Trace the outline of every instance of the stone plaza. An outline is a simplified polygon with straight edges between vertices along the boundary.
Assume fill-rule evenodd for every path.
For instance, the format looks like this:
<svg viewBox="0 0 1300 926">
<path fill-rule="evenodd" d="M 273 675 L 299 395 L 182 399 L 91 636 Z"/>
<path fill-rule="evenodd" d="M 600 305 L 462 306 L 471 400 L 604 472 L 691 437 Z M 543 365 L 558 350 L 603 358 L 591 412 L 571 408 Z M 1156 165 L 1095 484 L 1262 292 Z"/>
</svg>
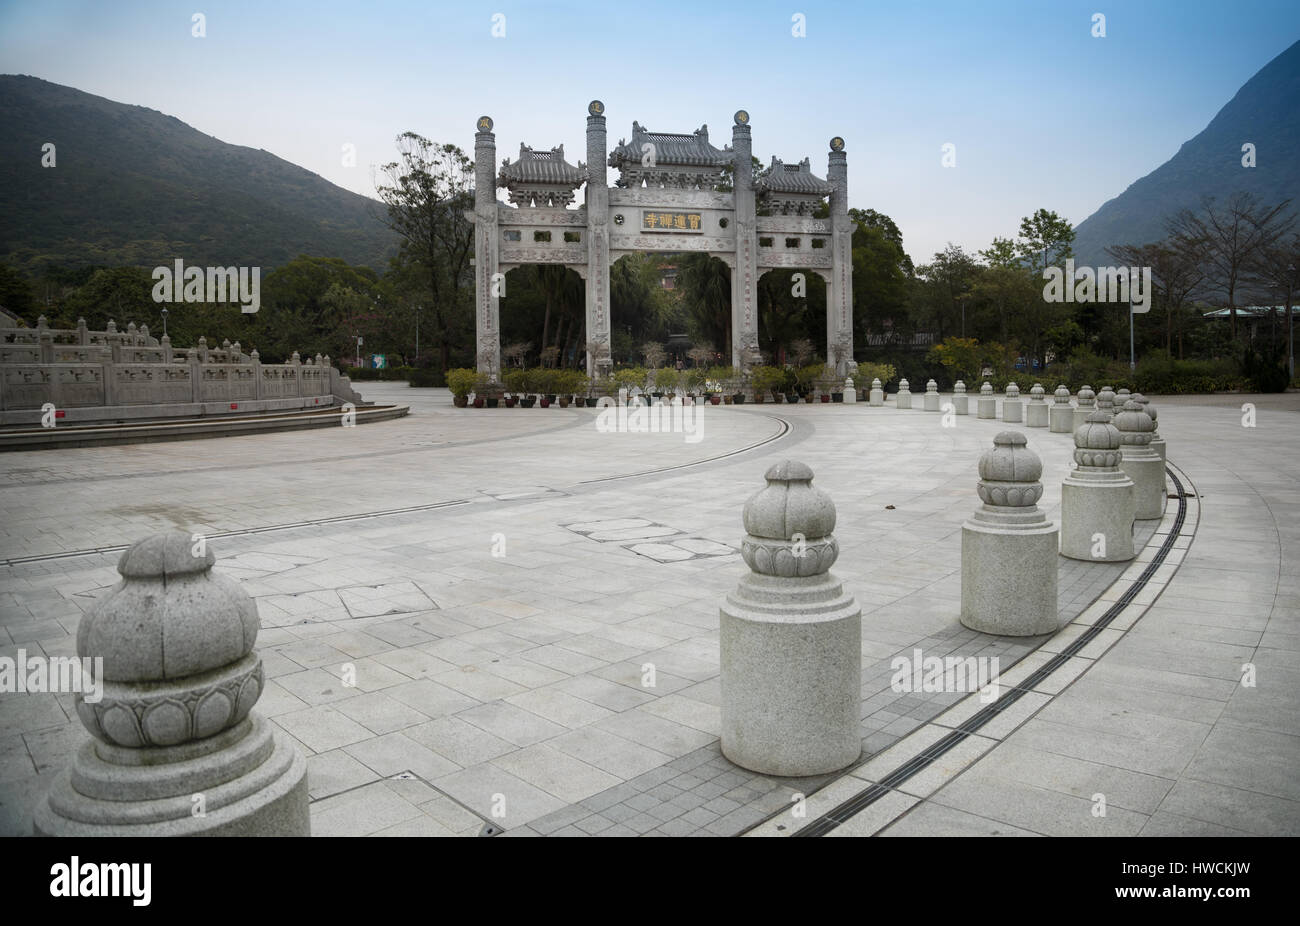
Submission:
<svg viewBox="0 0 1300 926">
<path fill-rule="evenodd" d="M 702 437 L 599 429 L 599 408 L 458 410 L 445 390 L 372 382 L 366 400 L 411 406 L 411 415 L 358 428 L 6 454 L 0 458 L 0 658 L 76 656 L 79 629 L 122 581 L 117 566 L 127 545 L 169 530 L 203 537 L 213 573 L 233 579 L 257 607 L 262 736 L 305 760 L 311 835 L 1293 835 L 1300 831 L 1300 580 L 1292 567 L 1300 540 L 1296 395 L 1151 398 L 1167 448 L 1163 509 L 1134 523 L 1132 560 L 1062 556 L 979 559 L 981 577 L 1023 599 L 1055 582 L 1040 625 L 996 633 L 966 617 L 963 565 L 970 523 L 1061 524 L 1063 483 L 1126 487 L 1151 471 L 1154 426 L 1129 397 L 1105 396 L 1115 427 L 1099 417 L 1078 450 L 1095 476 L 1077 472 L 1074 427 L 1048 428 L 1044 392 L 1027 383 L 1013 405 L 969 385 L 991 416 L 926 412 L 931 403 L 866 402 L 825 405 L 755 405 L 699 408 Z M 795 580 L 832 595 L 858 646 L 826 645 L 851 672 L 851 744 L 814 775 L 758 772 L 735 738 L 784 736 L 779 714 L 813 672 L 788 672 L 768 701 L 738 716 L 722 682 L 748 663 L 727 661 L 726 615 L 766 614 L 789 536 L 773 537 L 774 511 L 808 526 L 806 544 L 826 555 Z M 89 739 L 73 693 L 0 693 L 0 833 L 30 835 L 43 801 Z M 917 656 L 996 661 L 998 693 L 899 684 L 899 663 Z M 767 486 L 812 486 L 817 499 L 745 506 Z M 235 665 L 247 649 L 197 667 Z M 787 624 L 778 654 L 799 644 Z M 1244 402 L 1259 406 L 1247 428 Z"/>
</svg>

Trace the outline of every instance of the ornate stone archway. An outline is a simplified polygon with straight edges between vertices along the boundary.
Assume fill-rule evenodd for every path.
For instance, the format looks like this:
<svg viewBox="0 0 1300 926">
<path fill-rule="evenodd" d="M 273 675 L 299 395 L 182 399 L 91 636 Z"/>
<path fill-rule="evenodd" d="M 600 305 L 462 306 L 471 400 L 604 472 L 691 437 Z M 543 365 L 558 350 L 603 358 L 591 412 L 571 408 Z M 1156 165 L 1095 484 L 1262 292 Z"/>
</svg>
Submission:
<svg viewBox="0 0 1300 926">
<path fill-rule="evenodd" d="M 687 134 L 653 133 L 634 122 L 631 142 L 621 139 L 611 154 L 607 149 L 605 107 L 599 100 L 588 105 L 586 163 L 568 164 L 562 147 L 546 150 L 521 145 L 518 161 L 506 160 L 496 174 L 496 148 L 492 118 L 479 117 L 475 139 L 475 295 L 478 369 L 496 376 L 501 367 L 499 301 L 506 271 L 526 263 L 555 263 L 574 269 L 586 282 L 587 372 L 597 372 L 610 366 L 609 268 L 622 255 L 637 252 L 706 252 L 724 261 L 732 271 L 732 363 L 744 369 L 758 362 L 757 279 L 766 269 L 808 269 L 827 280 L 827 356 L 842 373 L 853 357 L 851 224 L 847 202 L 847 161 L 842 137 L 831 139 L 826 180 L 814 176 L 808 159 L 789 165 L 774 158 L 768 175 L 754 181 L 749 116 L 743 109 L 735 114 L 731 144 L 720 150 L 710 143 L 706 126 Z M 813 218 L 813 211 L 828 197 L 830 218 Z M 732 192 L 716 192 L 731 167 Z M 585 185 L 585 203 L 571 209 L 578 187 Z M 510 206 L 497 202 L 497 187 L 507 188 Z M 608 186 L 607 167 L 619 169 L 616 186 Z M 769 215 L 757 215 L 760 202 Z"/>
</svg>

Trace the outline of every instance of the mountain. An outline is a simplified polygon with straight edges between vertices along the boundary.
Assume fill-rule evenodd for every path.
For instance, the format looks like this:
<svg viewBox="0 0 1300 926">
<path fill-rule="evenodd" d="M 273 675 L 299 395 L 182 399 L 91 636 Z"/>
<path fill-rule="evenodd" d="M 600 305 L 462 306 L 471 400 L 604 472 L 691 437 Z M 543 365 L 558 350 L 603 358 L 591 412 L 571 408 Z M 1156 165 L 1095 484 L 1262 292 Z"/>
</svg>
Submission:
<svg viewBox="0 0 1300 926">
<path fill-rule="evenodd" d="M 381 270 L 396 249 L 395 235 L 380 222 L 380 203 L 333 185 L 320 176 L 261 150 L 227 144 L 158 111 L 116 102 L 29 76 L 0 75 L 0 260 L 27 269 L 44 261 L 71 266 L 98 264 L 170 265 L 177 257 L 198 265 L 277 267 L 301 254 L 339 258 Z M 44 144 L 54 143 L 55 167 L 42 167 Z"/>
<path fill-rule="evenodd" d="M 1104 253 L 1109 245 L 1150 243 L 1165 238 L 1164 219 L 1182 208 L 1197 208 L 1206 193 L 1221 201 L 1236 190 L 1252 192 L 1269 205 L 1290 197 L 1300 208 L 1300 58 L 1299 40 L 1257 72 L 1198 135 L 1183 144 L 1174 157 L 1109 201 L 1076 227 L 1075 253 L 1077 266 L 1109 265 L 1115 262 Z M 1256 167 L 1242 167 L 1242 145 L 1255 144 Z"/>
</svg>

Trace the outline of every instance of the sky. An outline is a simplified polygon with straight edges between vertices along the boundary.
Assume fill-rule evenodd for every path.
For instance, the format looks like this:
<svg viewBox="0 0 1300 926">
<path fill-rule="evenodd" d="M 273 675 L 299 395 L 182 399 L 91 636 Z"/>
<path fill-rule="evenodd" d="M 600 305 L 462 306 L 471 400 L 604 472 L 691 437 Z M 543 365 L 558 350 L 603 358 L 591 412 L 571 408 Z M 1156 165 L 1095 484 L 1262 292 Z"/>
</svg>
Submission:
<svg viewBox="0 0 1300 926">
<path fill-rule="evenodd" d="M 750 112 L 754 153 L 764 161 L 811 158 L 814 172 L 825 177 L 828 140 L 838 134 L 847 142 L 850 206 L 886 212 L 902 229 L 905 248 L 919 264 L 952 241 L 971 252 L 988 246 L 994 236 L 1015 237 L 1021 217 L 1046 207 L 1077 223 L 1170 157 L 1205 126 L 1251 76 L 1300 37 L 1300 3 L 1295 0 L 955 0 L 833 3 L 606 0 L 602 2 L 329 2 L 176 2 L 0 0 L 0 72 L 31 75 L 111 99 L 159 110 L 225 142 L 266 150 L 350 190 L 373 196 L 377 167 L 396 158 L 395 136 L 407 131 L 472 152 L 475 120 L 484 113 L 494 119 L 499 157 L 517 157 L 520 142 L 542 149 L 562 144 L 571 163 L 585 158 L 585 116 L 590 99 L 605 102 L 611 148 L 636 120 L 654 131 L 689 132 L 706 123 L 718 148 L 729 142 L 734 111 Z M 356 166 L 344 166 L 343 145 L 355 146 Z M 205 36 L 193 36 L 195 12 L 204 15 Z M 954 145 L 955 166 L 944 166 L 944 145 Z M 1104 14 L 1104 36 L 1096 36 L 1095 14 Z"/>
</svg>

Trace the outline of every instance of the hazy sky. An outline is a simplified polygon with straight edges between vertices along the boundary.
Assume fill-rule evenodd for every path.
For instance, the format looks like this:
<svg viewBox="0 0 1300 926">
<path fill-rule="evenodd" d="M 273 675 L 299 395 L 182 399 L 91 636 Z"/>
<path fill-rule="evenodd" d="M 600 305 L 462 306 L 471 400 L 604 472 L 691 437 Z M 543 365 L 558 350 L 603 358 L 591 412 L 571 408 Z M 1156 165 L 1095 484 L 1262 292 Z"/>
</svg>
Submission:
<svg viewBox="0 0 1300 926">
<path fill-rule="evenodd" d="M 606 103 L 611 145 L 630 133 L 633 118 L 655 131 L 688 132 L 707 122 L 716 145 L 728 143 L 735 110 L 750 111 L 755 155 L 794 161 L 806 156 L 824 177 L 828 138 L 843 135 L 849 159 L 850 205 L 887 212 L 901 227 L 908 252 L 920 263 L 950 240 L 972 250 L 1016 232 L 1020 217 L 1047 206 L 1077 223 L 1177 152 L 1256 71 L 1300 37 L 1300 4 L 1294 0 L 1037 0 L 965 0 L 834 3 L 605 0 L 601 2 L 208 2 L 0 1 L 0 71 L 33 75 L 115 100 L 160 110 L 226 142 L 265 149 L 354 191 L 373 195 L 373 167 L 395 158 L 394 136 L 407 130 L 472 151 L 475 118 L 486 113 L 495 119 L 499 157 L 517 156 L 520 141 L 542 148 L 564 143 L 570 162 L 585 157 L 585 105 L 595 97 Z M 206 15 L 206 38 L 192 37 L 192 14 Z M 342 166 L 343 144 L 356 145 L 357 166 Z M 956 145 L 956 167 L 940 164 L 945 143 Z M 1093 13 L 1104 13 L 1106 37 L 1093 38 Z M 794 14 L 803 14 L 807 37 L 792 36 Z M 505 37 L 491 35 L 496 13 L 504 14 Z"/>
</svg>

